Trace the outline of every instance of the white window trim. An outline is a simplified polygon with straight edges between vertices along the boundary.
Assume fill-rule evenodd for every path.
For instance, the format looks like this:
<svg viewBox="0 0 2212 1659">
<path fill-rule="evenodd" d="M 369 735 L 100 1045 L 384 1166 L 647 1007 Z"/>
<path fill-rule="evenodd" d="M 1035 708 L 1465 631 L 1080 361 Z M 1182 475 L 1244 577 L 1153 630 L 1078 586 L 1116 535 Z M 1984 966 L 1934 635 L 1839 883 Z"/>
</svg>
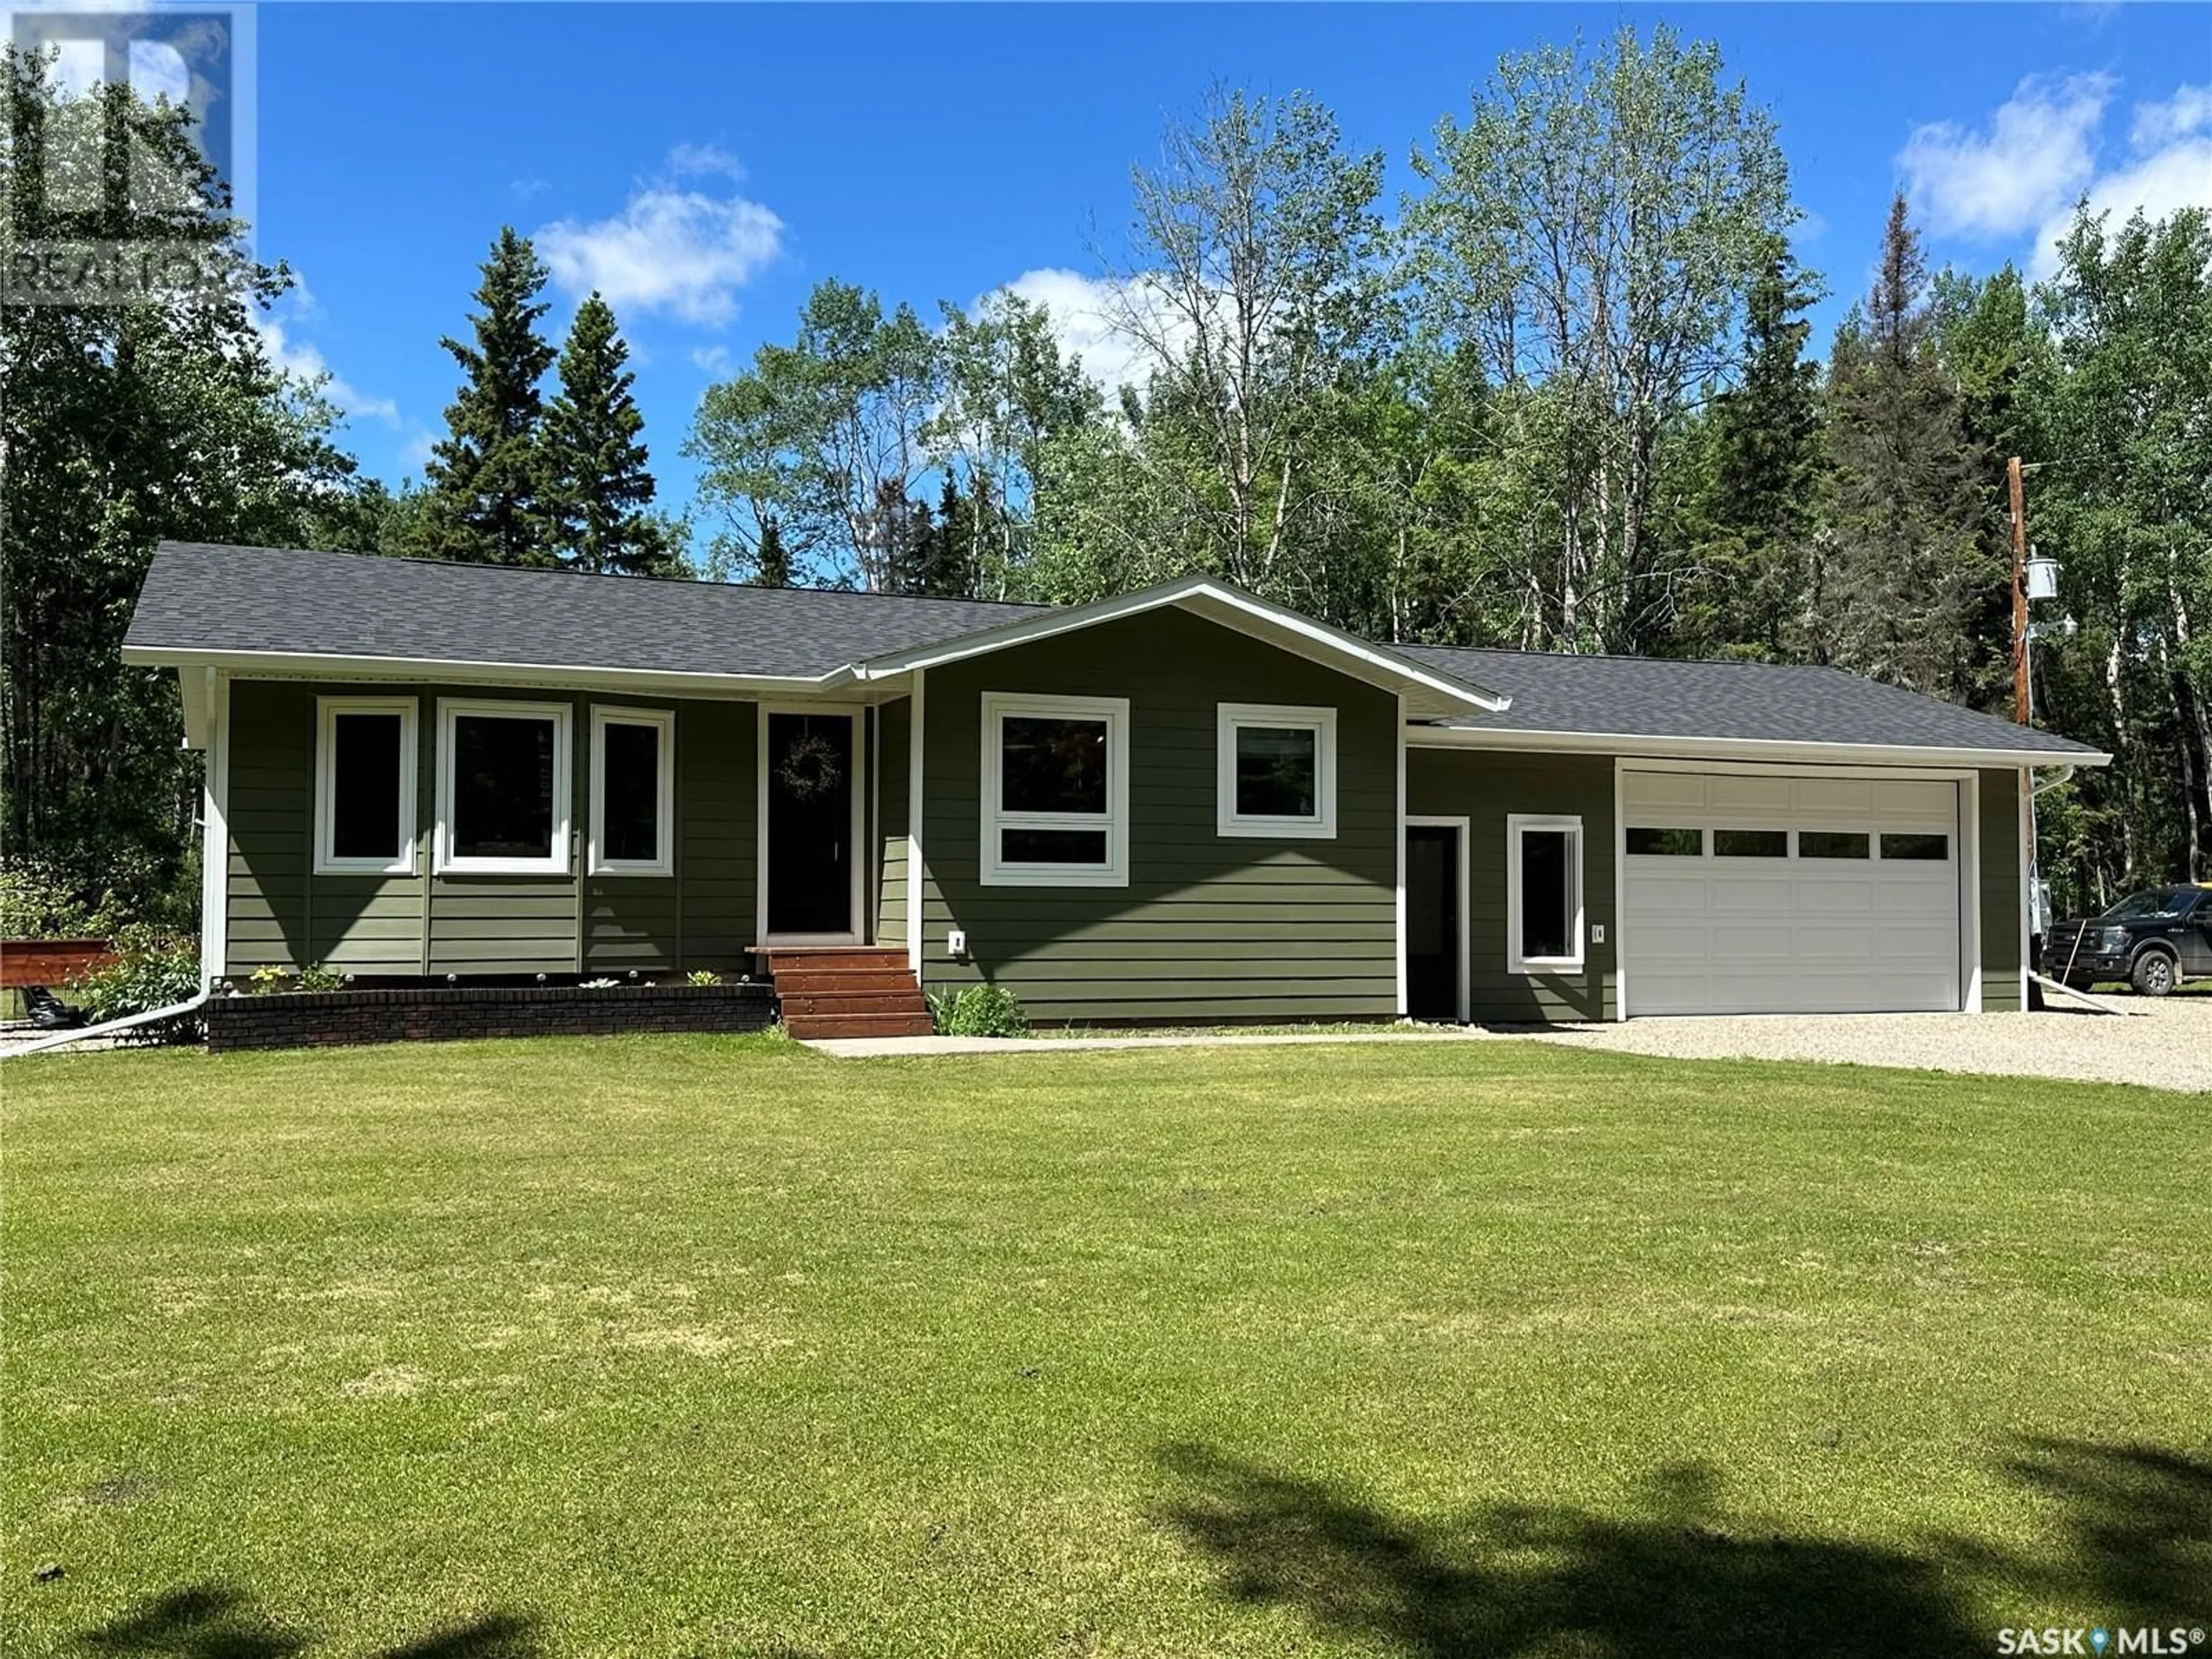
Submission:
<svg viewBox="0 0 2212 1659">
<path fill-rule="evenodd" d="M 1125 887 L 1128 885 L 1129 748 L 1129 701 L 1126 698 L 1032 696 L 986 692 L 981 695 L 980 883 L 983 885 L 1030 887 Z M 1102 814 L 1002 811 L 1000 803 L 1003 776 L 1002 721 L 1007 715 L 1104 721 L 1107 726 L 1107 811 Z M 1000 860 L 1000 830 L 1009 828 L 1105 831 L 1108 855 L 1103 866 L 1010 863 Z"/>
<path fill-rule="evenodd" d="M 1224 703 L 1218 705 L 1217 745 L 1217 833 L 1223 837 L 1335 839 L 1336 834 L 1337 711 L 1334 707 Z M 1245 726 L 1269 729 L 1309 730 L 1316 733 L 1316 814 L 1310 816 L 1277 816 L 1240 813 L 1237 808 L 1237 735 Z"/>
<path fill-rule="evenodd" d="M 570 874 L 572 871 L 572 708 L 570 704 L 441 698 L 439 702 L 439 737 L 434 869 L 437 874 Z M 553 820 L 550 854 L 544 858 L 464 857 L 454 854 L 453 831 L 457 719 L 464 715 L 547 720 L 554 725 Z"/>
<path fill-rule="evenodd" d="M 313 874 L 414 874 L 416 870 L 417 749 L 416 744 L 417 703 L 412 697 L 318 696 Z M 398 810 L 398 853 L 395 858 L 338 857 L 331 851 L 335 829 L 335 721 L 339 714 L 397 714 L 400 719 L 400 773 Z"/>
<path fill-rule="evenodd" d="M 1583 971 L 1586 963 L 1587 892 L 1583 826 L 1581 817 L 1508 814 L 1506 823 L 1507 937 L 1507 971 L 1513 974 L 1540 975 Z M 1522 930 L 1522 836 L 1528 831 L 1566 833 L 1572 836 L 1570 867 L 1573 887 L 1573 915 L 1570 934 L 1573 945 L 1571 955 L 1557 957 L 1524 957 L 1521 953 Z"/>
<path fill-rule="evenodd" d="M 662 877 L 673 876 L 673 848 L 675 716 L 672 711 L 599 705 L 591 708 L 591 767 L 586 869 L 592 875 Z M 657 732 L 656 856 L 647 860 L 617 860 L 601 854 L 605 841 L 605 733 L 608 726 L 616 725 L 652 727 Z"/>
</svg>

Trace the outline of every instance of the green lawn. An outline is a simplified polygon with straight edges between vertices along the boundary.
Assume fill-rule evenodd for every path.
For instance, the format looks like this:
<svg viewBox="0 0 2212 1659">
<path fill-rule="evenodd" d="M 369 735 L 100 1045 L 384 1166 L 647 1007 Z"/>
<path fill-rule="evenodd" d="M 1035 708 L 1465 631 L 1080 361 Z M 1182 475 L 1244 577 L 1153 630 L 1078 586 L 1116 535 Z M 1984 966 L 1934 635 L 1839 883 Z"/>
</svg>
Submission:
<svg viewBox="0 0 2212 1659">
<path fill-rule="evenodd" d="M 774 1040 L 644 1038 L 215 1057 L 181 1053 L 31 1059 L 4 1069 L 4 1551 L 0 1650 L 266 1659 L 296 1652 L 468 1659 L 542 1655 L 1883 1655 L 1993 1653 L 2000 1625 L 2212 1625 L 2212 1127 L 2205 1100 L 2125 1089 L 1834 1068 L 1682 1064 L 1501 1042 L 833 1062 Z"/>
</svg>

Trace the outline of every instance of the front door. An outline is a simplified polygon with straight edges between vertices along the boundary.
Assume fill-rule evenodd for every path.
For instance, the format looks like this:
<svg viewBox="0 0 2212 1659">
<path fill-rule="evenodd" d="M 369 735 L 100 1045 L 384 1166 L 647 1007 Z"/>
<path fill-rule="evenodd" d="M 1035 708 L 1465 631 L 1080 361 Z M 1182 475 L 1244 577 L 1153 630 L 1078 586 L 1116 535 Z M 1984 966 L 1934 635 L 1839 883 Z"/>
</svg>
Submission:
<svg viewBox="0 0 2212 1659">
<path fill-rule="evenodd" d="M 834 943 L 858 942 L 856 902 L 857 717 L 854 713 L 768 712 L 764 727 L 765 808 L 763 863 L 766 933 L 770 941 Z"/>
<path fill-rule="evenodd" d="M 1460 1018 L 1460 915 L 1458 826 L 1414 823 L 1406 830 L 1407 1011 L 1413 1018 L 1449 1022 Z"/>
</svg>

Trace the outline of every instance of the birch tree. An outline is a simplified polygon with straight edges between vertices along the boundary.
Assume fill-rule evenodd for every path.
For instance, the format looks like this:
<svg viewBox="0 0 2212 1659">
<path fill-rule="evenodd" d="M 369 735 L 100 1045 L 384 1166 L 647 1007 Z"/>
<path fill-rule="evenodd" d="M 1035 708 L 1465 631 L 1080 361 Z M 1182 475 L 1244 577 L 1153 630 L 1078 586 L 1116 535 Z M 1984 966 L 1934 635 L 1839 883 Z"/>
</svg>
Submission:
<svg viewBox="0 0 2212 1659">
<path fill-rule="evenodd" d="M 1771 117 L 1738 84 L 1723 85 L 1718 50 L 1658 27 L 1648 46 L 1627 27 L 1591 55 L 1577 44 L 1505 57 L 1463 124 L 1447 116 L 1413 164 L 1425 187 L 1407 206 L 1423 320 L 1441 338 L 1474 344 L 1497 386 L 1534 399 L 1557 502 L 1541 562 L 1525 572 L 1530 639 L 1571 648 L 1643 649 L 1664 641 L 1677 571 L 1647 533 L 1663 434 L 1733 374 L 1737 318 L 1777 237 L 1791 220 L 1786 167 Z"/>
</svg>

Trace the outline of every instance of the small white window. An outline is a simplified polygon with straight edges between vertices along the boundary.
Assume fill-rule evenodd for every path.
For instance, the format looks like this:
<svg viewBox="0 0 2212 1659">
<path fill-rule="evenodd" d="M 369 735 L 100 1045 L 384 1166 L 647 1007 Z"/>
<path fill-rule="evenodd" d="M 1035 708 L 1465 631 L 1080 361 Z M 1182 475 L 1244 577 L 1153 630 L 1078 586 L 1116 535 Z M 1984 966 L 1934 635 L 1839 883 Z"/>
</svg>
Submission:
<svg viewBox="0 0 2212 1659">
<path fill-rule="evenodd" d="M 314 873 L 412 874 L 415 869 L 416 753 L 416 703 L 413 698 L 319 697 Z"/>
<path fill-rule="evenodd" d="M 570 709 L 567 705 L 441 699 L 435 869 L 441 873 L 567 873 L 570 871 Z"/>
<path fill-rule="evenodd" d="M 1335 836 L 1336 709 L 1330 708 L 1227 703 L 1218 705 L 1217 743 L 1218 830 L 1224 836 L 1332 838 Z"/>
<path fill-rule="evenodd" d="M 982 758 L 981 880 L 984 884 L 1008 886 L 1124 886 L 1127 885 L 1128 702 L 1122 698 L 1048 697 L 987 693 L 982 696 Z"/>
<path fill-rule="evenodd" d="M 1507 818 L 1508 972 L 1537 974 L 1578 970 L 1583 967 L 1584 925 L 1582 820 L 1578 817 L 1516 815 Z"/>
<path fill-rule="evenodd" d="M 588 869 L 594 874 L 666 876 L 673 874 L 672 847 L 674 716 L 667 711 L 593 707 Z"/>
</svg>

